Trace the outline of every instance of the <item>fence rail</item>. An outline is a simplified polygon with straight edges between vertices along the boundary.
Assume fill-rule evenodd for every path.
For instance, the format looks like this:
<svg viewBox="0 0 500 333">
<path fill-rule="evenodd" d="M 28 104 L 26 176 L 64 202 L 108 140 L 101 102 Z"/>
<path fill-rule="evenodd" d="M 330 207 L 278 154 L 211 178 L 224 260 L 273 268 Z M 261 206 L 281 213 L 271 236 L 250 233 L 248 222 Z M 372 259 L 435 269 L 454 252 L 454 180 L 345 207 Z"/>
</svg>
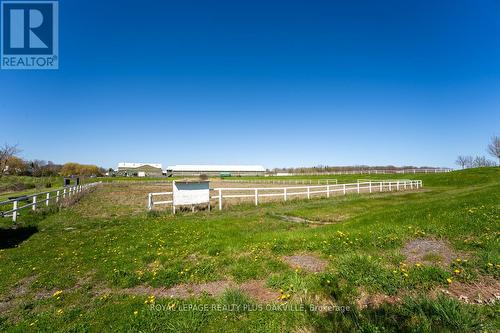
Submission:
<svg viewBox="0 0 500 333">
<path fill-rule="evenodd" d="M 384 180 L 380 181 L 370 181 L 342 184 L 315 185 L 309 186 L 274 187 L 234 188 L 215 188 L 211 189 L 212 194 L 209 198 L 217 201 L 219 210 L 222 210 L 224 199 L 247 198 L 252 198 L 255 204 L 258 205 L 261 198 L 270 197 L 281 197 L 285 202 L 292 197 L 298 197 L 303 196 L 309 200 L 312 195 L 325 194 L 327 198 L 332 194 L 339 193 L 343 195 L 351 193 L 367 193 L 400 191 L 418 189 L 424 185 L 421 180 Z M 148 210 L 152 210 L 156 205 L 166 205 L 173 204 L 173 192 L 161 192 L 157 193 L 148 193 Z M 155 201 L 154 198 L 159 196 L 168 197 L 167 200 Z M 228 194 L 228 192 L 242 192 L 244 193 Z"/>
<path fill-rule="evenodd" d="M 328 175 L 339 175 L 362 174 L 419 174 L 440 173 L 444 173 L 453 171 L 453 169 L 447 168 L 411 168 L 407 169 L 374 169 L 344 170 L 338 171 L 316 172 L 300 172 L 296 173 L 292 172 L 289 173 L 285 171 L 281 172 L 276 172 L 283 174 L 281 176 L 308 176 L 315 175 L 313 176 Z"/>
<path fill-rule="evenodd" d="M 220 182 L 241 183 L 266 184 L 284 184 L 288 185 L 297 184 L 295 185 L 301 184 L 305 185 L 306 184 L 311 184 L 309 185 L 316 184 L 336 184 L 338 183 L 337 179 L 329 179 L 307 180 L 297 180 L 289 179 L 291 180 L 273 179 L 258 179 L 252 180 L 244 179 L 246 180 L 230 179 L 224 179 Z"/>
<path fill-rule="evenodd" d="M 50 191 L 27 195 L 24 195 L 0 202 L 0 209 L 5 206 L 12 205 L 10 210 L 0 211 L 0 217 L 12 217 L 12 221 L 16 222 L 19 214 L 18 212 L 23 209 L 30 208 L 35 211 L 39 205 L 43 205 L 47 207 L 52 203 L 55 204 L 59 203 L 60 199 L 64 199 L 69 198 L 79 193 L 82 193 L 95 186 L 103 182 L 97 182 L 81 185 L 74 185 Z M 24 202 L 29 202 L 21 206 L 19 204 Z"/>
</svg>

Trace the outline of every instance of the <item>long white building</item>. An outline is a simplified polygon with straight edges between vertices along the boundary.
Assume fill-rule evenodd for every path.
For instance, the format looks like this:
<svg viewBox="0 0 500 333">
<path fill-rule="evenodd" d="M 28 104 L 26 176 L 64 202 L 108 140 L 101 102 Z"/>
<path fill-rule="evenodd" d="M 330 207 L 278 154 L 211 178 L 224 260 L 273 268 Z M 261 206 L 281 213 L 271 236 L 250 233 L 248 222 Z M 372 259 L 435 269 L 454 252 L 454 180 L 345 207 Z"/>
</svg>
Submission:
<svg viewBox="0 0 500 333">
<path fill-rule="evenodd" d="M 214 176 L 264 176 L 266 171 L 264 167 L 260 165 L 174 165 L 172 166 L 168 166 L 166 171 L 168 176 L 197 176 L 201 175 Z"/>
</svg>

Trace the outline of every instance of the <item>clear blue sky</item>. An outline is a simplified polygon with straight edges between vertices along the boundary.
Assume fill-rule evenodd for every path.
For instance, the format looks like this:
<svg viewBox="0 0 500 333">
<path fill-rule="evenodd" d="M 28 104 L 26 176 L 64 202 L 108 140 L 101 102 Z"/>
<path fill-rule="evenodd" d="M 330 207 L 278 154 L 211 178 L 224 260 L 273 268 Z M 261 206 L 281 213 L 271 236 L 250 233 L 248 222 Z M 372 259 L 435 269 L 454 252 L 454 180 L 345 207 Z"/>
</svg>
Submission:
<svg viewBox="0 0 500 333">
<path fill-rule="evenodd" d="M 164 164 L 225 163 L 261 164 L 265 167 L 370 164 L 453 166 L 457 153 L 486 155 L 485 148 L 490 136 L 500 133 L 500 2 L 495 0 L 409 1 L 169 1 L 64 1 L 60 2 L 60 69 L 56 71 L 0 71 L 0 142 L 17 143 L 23 151 L 23 157 L 50 160 L 60 163 L 74 161 L 114 167 L 117 162 L 159 162 Z"/>
</svg>

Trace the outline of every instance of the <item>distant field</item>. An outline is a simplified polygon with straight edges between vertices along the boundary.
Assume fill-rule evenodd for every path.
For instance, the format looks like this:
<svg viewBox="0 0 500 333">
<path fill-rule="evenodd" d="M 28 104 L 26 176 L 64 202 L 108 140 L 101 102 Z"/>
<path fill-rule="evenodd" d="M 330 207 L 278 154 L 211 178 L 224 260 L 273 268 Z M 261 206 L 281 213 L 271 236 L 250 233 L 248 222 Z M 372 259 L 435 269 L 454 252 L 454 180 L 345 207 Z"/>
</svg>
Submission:
<svg viewBox="0 0 500 333">
<path fill-rule="evenodd" d="M 481 168 L 442 174 L 390 175 L 359 175 L 295 177 L 289 179 L 337 179 L 341 182 L 354 182 L 358 179 L 423 179 L 424 191 L 409 193 L 380 193 L 263 204 L 257 208 L 250 203 L 231 207 L 222 211 L 183 213 L 173 216 L 168 212 L 146 212 L 144 194 L 156 188 L 163 189 L 164 183 L 133 183 L 130 178 L 100 187 L 73 206 L 58 212 L 51 210 L 21 214 L 18 229 L 11 229 L 9 219 L 0 220 L 0 330 L 16 332 L 33 331 L 75 331 L 256 332 L 399 332 L 463 332 L 500 330 L 498 295 L 500 291 L 500 168 Z"/>
</svg>

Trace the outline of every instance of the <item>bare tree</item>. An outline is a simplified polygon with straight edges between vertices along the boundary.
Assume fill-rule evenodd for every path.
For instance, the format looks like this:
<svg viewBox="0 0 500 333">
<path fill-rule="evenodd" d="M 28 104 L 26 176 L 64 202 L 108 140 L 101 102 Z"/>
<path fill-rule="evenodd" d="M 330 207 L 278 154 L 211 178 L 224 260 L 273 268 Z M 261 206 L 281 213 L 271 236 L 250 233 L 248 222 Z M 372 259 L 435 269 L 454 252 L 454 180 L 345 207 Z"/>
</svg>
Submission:
<svg viewBox="0 0 500 333">
<path fill-rule="evenodd" d="M 485 156 L 476 156 L 473 161 L 473 167 L 488 167 L 495 166 L 495 162 L 487 159 Z"/>
<path fill-rule="evenodd" d="M 0 147 L 0 178 L 8 171 L 7 168 L 7 162 L 13 157 L 20 152 L 20 151 L 17 146 L 18 145 L 14 145 L 4 144 L 4 146 Z"/>
<path fill-rule="evenodd" d="M 491 139 L 491 141 L 487 148 L 487 152 L 494 157 L 498 158 L 499 162 L 499 167 L 500 165 L 500 137 L 494 136 Z"/>
<path fill-rule="evenodd" d="M 459 155 L 455 163 L 460 166 L 464 169 L 467 167 L 471 167 L 473 163 L 473 157 L 471 156 Z"/>
<path fill-rule="evenodd" d="M 473 166 L 473 157 L 470 155 L 466 155 L 465 157 L 466 163 L 465 167 L 468 168 L 474 167 Z"/>
</svg>

